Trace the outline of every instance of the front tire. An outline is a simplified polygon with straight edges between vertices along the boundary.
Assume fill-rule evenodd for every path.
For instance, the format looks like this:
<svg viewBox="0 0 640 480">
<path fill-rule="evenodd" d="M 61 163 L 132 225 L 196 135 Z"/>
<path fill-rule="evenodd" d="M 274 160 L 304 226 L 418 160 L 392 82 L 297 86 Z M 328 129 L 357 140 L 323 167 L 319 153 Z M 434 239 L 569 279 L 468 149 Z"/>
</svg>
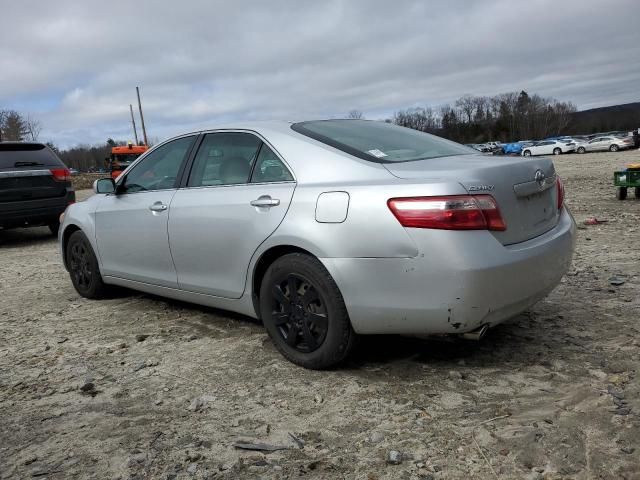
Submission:
<svg viewBox="0 0 640 480">
<path fill-rule="evenodd" d="M 261 317 L 266 329 L 274 344 L 283 356 L 296 365 L 315 370 L 331 368 L 344 361 L 354 346 L 356 335 L 351 326 L 342 296 L 335 282 L 322 263 L 312 256 L 299 253 L 292 253 L 279 258 L 268 268 L 262 281 L 260 292 L 260 305 Z"/>
<path fill-rule="evenodd" d="M 619 200 L 625 200 L 627 197 L 627 187 L 618 187 L 616 193 L 616 198 Z"/>
<path fill-rule="evenodd" d="M 527 157 L 531 156 L 531 151 L 529 150 L 525 150 L 523 154 L 526 158 Z"/>
<path fill-rule="evenodd" d="M 559 155 L 562 154 L 562 150 L 559 148 L 555 148 L 553 151 L 554 156 L 555 155 Z"/>
<path fill-rule="evenodd" d="M 577 153 L 582 154 L 583 154 L 587 151 L 586 150 L 584 147 L 580 147 L 577 149 Z"/>
<path fill-rule="evenodd" d="M 91 299 L 98 299 L 105 298 L 108 293 L 108 288 L 102 280 L 97 259 L 89 241 L 83 232 L 79 230 L 70 235 L 66 248 L 66 260 L 72 283 L 75 289 L 81 296 Z"/>
<path fill-rule="evenodd" d="M 613 152 L 617 152 L 619 149 L 618 145 L 614 144 L 609 147 L 609 151 Z"/>
</svg>

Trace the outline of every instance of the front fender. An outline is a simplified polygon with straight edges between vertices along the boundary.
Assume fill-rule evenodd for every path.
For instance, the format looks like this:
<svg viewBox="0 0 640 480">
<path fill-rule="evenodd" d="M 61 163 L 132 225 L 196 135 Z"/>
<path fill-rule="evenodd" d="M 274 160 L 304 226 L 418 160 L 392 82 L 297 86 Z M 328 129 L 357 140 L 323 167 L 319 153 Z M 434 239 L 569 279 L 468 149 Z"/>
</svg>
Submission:
<svg viewBox="0 0 640 480">
<path fill-rule="evenodd" d="M 65 256 L 65 239 L 68 238 L 69 231 L 78 229 L 83 231 L 90 243 L 97 257 L 100 267 L 102 263 L 95 236 L 95 212 L 102 195 L 95 195 L 84 201 L 75 203 L 67 207 L 58 234 L 59 250 L 65 269 L 68 269 Z"/>
</svg>

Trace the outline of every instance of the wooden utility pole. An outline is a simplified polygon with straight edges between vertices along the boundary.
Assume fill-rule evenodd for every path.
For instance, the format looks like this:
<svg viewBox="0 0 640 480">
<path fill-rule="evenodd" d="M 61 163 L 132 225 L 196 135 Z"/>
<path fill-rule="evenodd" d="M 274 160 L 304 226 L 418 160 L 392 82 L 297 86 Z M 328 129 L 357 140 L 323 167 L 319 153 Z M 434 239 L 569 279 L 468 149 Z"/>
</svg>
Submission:
<svg viewBox="0 0 640 480">
<path fill-rule="evenodd" d="M 144 141 L 145 145 L 149 146 L 148 145 L 148 141 L 145 126 L 143 114 L 140 97 L 139 88 L 140 87 L 136 87 L 137 97 L 138 101 L 139 111 L 141 119 L 141 123 Z"/>
<path fill-rule="evenodd" d="M 133 112 L 132 104 L 130 104 L 130 110 L 131 118 L 134 134 L 135 140 L 135 144 L 138 145 L 138 137 L 137 132 L 134 115 Z"/>
</svg>

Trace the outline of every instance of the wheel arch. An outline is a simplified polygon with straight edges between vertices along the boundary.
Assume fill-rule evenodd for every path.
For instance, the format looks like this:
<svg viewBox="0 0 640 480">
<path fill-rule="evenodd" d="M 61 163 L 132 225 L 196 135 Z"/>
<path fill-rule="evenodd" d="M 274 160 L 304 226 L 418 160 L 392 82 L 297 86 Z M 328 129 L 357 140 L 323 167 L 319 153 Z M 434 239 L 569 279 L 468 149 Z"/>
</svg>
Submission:
<svg viewBox="0 0 640 480">
<path fill-rule="evenodd" d="M 317 258 L 313 253 L 299 246 L 285 244 L 272 246 L 263 252 L 255 263 L 252 272 L 250 287 L 251 289 L 251 297 L 256 314 L 260 319 L 260 308 L 259 303 L 261 283 L 267 270 L 272 263 L 283 256 L 292 253 L 302 253 Z"/>
</svg>

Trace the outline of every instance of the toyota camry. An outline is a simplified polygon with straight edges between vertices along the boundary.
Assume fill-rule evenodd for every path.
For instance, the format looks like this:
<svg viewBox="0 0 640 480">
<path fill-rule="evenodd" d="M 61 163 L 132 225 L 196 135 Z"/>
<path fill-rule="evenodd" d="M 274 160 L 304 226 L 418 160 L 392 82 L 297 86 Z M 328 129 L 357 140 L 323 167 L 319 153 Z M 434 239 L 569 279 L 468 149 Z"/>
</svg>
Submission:
<svg viewBox="0 0 640 480">
<path fill-rule="evenodd" d="M 106 178 L 95 181 L 93 197 L 67 207 L 59 232 L 61 253 L 72 282 L 79 295 L 93 299 L 103 298 L 113 284 L 189 302 L 230 310 L 261 319 L 276 348 L 290 361 L 311 369 L 332 367 L 347 358 L 358 334 L 465 335 L 478 338 L 488 329 L 531 307 L 555 287 L 570 266 L 575 242 L 575 223 L 564 203 L 564 188 L 550 158 L 492 157 L 439 137 L 382 122 L 359 120 L 325 120 L 294 123 L 274 122 L 239 125 L 181 135 L 153 147 L 115 179 Z"/>
</svg>

